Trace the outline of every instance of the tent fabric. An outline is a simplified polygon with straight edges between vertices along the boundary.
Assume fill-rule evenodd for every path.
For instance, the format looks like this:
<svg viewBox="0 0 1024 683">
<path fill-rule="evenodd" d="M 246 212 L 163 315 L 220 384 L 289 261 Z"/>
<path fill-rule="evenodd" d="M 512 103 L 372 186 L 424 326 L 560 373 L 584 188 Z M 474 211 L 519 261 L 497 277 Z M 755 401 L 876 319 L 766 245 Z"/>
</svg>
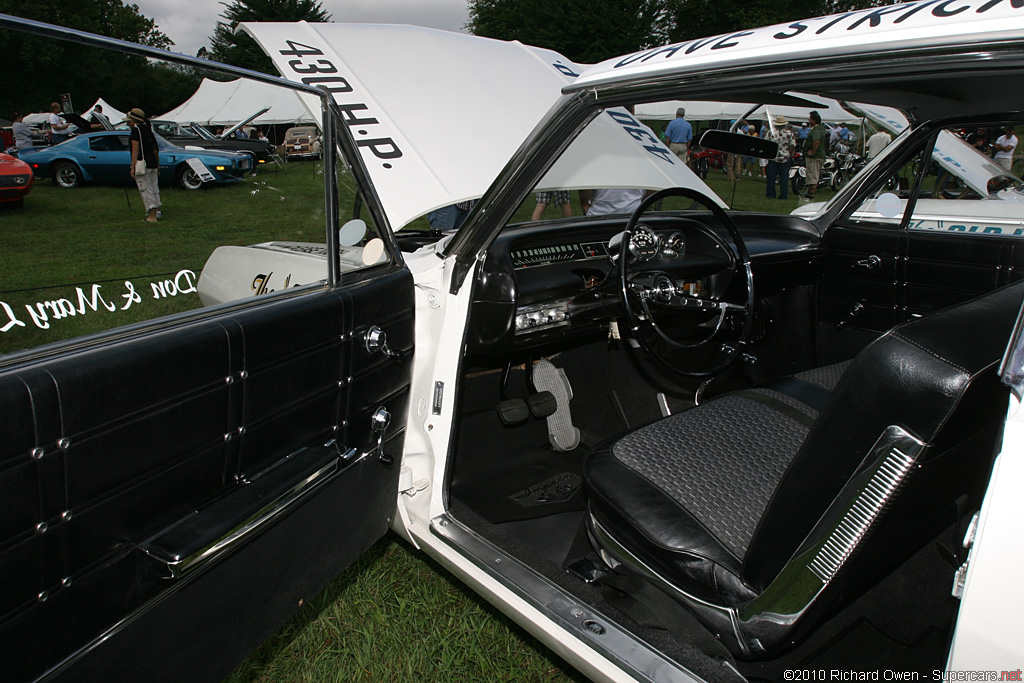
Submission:
<svg viewBox="0 0 1024 683">
<path fill-rule="evenodd" d="M 23 122 L 31 126 L 41 126 L 49 121 L 49 112 L 36 113 L 28 114 L 23 117 Z"/>
<path fill-rule="evenodd" d="M 335 85 L 333 97 L 344 114 L 393 227 L 397 229 L 431 210 L 481 196 L 580 72 L 580 67 L 556 52 L 521 44 L 415 26 L 293 23 L 241 23 L 240 28 L 255 38 L 286 78 L 297 78 L 314 68 L 334 75 L 306 79 Z M 569 148 L 566 159 L 555 164 L 539 187 L 581 188 L 690 186 L 714 194 L 649 131 L 623 110 L 600 117 Z M 319 100 L 310 95 L 306 107 L 319 110 Z"/>
<path fill-rule="evenodd" d="M 668 101 L 642 104 L 636 107 L 636 117 L 645 120 L 670 120 L 675 118 L 676 110 L 681 107 L 686 109 L 686 120 L 691 121 L 722 120 L 733 120 L 745 114 L 754 103 L 713 102 L 707 101 Z M 791 122 L 798 124 L 807 120 L 810 111 L 817 110 L 824 121 L 834 123 L 856 123 L 860 121 L 860 117 L 845 110 L 836 100 L 815 95 L 804 95 L 800 93 L 788 93 L 821 104 L 821 106 L 803 108 L 803 107 L 768 105 L 761 107 L 748 117 L 753 120 L 764 120 L 770 116 L 783 115 Z"/>
<path fill-rule="evenodd" d="M 152 118 L 173 121 L 183 125 L 195 122 L 206 125 L 229 126 L 247 118 L 264 107 L 270 108 L 266 113 L 252 121 L 252 125 L 263 126 L 278 124 L 307 123 L 318 124 L 318 119 L 312 117 L 295 92 L 286 88 L 244 79 L 222 82 L 204 78 L 196 92 L 182 104 L 160 116 Z"/>
</svg>

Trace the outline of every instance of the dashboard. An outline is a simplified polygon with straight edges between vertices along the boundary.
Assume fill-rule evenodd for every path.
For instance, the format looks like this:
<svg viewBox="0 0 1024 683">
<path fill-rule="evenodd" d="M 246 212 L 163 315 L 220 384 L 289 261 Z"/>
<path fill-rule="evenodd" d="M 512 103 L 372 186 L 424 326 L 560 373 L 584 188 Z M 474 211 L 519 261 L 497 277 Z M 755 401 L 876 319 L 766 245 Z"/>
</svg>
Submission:
<svg viewBox="0 0 1024 683">
<path fill-rule="evenodd" d="M 626 216 L 578 218 L 507 226 L 491 246 L 477 273 L 467 342 L 470 352 L 493 354 L 512 352 L 607 334 L 608 322 L 622 314 L 616 261 Z M 649 214 L 637 225 L 629 244 L 631 272 L 663 278 L 691 297 L 715 300 L 727 296 L 733 283 L 733 249 L 727 233 L 706 213 Z M 732 215 L 750 252 L 759 297 L 801 278 L 820 249 L 820 237 L 815 227 L 799 218 L 778 215 L 737 213 Z"/>
<path fill-rule="evenodd" d="M 567 261 L 578 261 L 605 258 L 609 256 L 608 247 L 605 242 L 571 242 L 557 244 L 514 249 L 510 250 L 510 257 L 514 268 L 518 269 L 527 267 L 548 265 L 552 263 Z"/>
</svg>

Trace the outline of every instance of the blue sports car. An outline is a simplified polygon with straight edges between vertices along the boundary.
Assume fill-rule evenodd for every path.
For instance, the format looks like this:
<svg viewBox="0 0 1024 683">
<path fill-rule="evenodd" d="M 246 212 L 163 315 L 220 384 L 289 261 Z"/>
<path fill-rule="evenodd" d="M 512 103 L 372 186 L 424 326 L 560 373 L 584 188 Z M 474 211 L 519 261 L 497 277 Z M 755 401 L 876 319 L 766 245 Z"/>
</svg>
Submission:
<svg viewBox="0 0 1024 683">
<path fill-rule="evenodd" d="M 28 162 L 37 178 L 51 177 L 59 187 L 71 189 L 83 182 L 123 183 L 129 181 L 130 151 L 128 131 L 102 131 L 77 136 L 57 145 L 27 154 L 24 160 Z M 198 189 L 206 182 L 230 182 L 238 180 L 252 169 L 251 155 L 215 150 L 179 147 L 156 135 L 160 152 L 160 165 L 159 180 L 162 185 L 174 183 L 186 190 Z"/>
</svg>

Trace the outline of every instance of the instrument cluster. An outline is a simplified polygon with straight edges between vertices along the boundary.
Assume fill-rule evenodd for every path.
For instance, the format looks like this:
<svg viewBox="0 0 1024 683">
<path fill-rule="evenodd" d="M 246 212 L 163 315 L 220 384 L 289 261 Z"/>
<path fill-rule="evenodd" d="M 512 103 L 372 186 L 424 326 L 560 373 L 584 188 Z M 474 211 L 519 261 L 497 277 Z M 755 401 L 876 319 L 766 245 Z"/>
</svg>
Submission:
<svg viewBox="0 0 1024 683">
<path fill-rule="evenodd" d="M 645 224 L 638 223 L 635 227 L 629 243 L 629 249 L 632 257 L 637 261 L 644 262 L 651 261 L 659 257 L 670 259 L 676 259 L 682 257 L 685 252 L 685 239 L 682 233 L 678 231 L 660 235 Z"/>
</svg>

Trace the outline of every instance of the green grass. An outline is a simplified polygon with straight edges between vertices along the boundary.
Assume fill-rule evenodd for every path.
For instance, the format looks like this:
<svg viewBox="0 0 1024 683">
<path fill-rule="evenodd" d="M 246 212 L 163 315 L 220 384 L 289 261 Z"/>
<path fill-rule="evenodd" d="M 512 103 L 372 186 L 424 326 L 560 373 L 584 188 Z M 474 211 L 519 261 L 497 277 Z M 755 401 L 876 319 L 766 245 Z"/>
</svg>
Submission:
<svg viewBox="0 0 1024 683">
<path fill-rule="evenodd" d="M 228 683 L 426 682 L 511 681 L 553 682 L 586 680 L 491 606 L 459 584 L 444 569 L 391 534 L 379 542 L 307 605 L 226 679 Z"/>
</svg>

